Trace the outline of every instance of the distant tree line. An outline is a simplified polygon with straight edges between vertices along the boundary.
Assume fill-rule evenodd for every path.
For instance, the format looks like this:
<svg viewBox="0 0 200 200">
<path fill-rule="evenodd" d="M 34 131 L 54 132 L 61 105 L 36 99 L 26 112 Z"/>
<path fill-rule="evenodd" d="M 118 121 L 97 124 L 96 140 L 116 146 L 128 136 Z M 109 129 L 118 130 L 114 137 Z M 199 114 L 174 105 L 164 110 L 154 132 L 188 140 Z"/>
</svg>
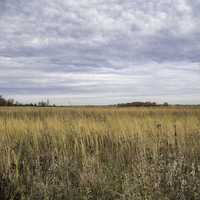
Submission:
<svg viewBox="0 0 200 200">
<path fill-rule="evenodd" d="M 19 106 L 36 107 L 56 107 L 56 105 L 54 104 L 50 104 L 50 103 L 48 99 L 45 101 L 41 101 L 37 103 L 22 103 L 18 102 L 13 99 L 9 98 L 9 99 L 4 98 L 1 94 L 0 96 L 0 106 Z M 125 103 L 121 103 L 114 105 L 107 105 L 109 106 L 126 107 L 148 107 L 169 106 L 169 104 L 166 102 L 162 104 L 158 104 L 155 102 L 148 102 L 150 101 L 144 102 L 137 101 L 135 102 Z M 176 104 L 172 106 L 197 106 L 200 107 L 200 104 L 192 105 L 184 105 Z M 88 105 L 88 107 L 91 107 L 93 105 Z M 63 106 L 60 107 L 64 107 L 64 104 Z M 173 105 L 170 105 L 171 106 Z"/>
<path fill-rule="evenodd" d="M 167 102 L 163 104 L 158 104 L 155 102 L 133 102 L 129 103 L 125 103 L 117 104 L 118 107 L 147 107 L 162 106 L 169 106 L 169 104 Z"/>
<path fill-rule="evenodd" d="M 15 104 L 14 100 L 12 99 L 6 99 L 1 96 L 3 95 L 0 95 L 0 106 L 14 106 Z"/>
<path fill-rule="evenodd" d="M 56 106 L 54 105 L 50 105 L 49 100 L 45 101 L 41 101 L 37 103 L 30 103 L 26 104 L 20 103 L 16 101 L 13 99 L 8 99 L 4 98 L 1 94 L 0 96 L 0 106 L 28 106 L 35 107 L 33 106 L 37 107 L 41 107 Z"/>
</svg>

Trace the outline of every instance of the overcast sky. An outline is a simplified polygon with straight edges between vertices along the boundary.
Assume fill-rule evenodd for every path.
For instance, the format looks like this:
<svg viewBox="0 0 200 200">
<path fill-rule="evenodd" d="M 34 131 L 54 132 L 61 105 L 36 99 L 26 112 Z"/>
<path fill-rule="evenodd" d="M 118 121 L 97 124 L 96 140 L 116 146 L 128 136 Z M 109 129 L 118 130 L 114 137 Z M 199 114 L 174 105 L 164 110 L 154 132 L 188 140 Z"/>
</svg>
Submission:
<svg viewBox="0 0 200 200">
<path fill-rule="evenodd" d="M 0 93 L 7 97 L 12 97 L 20 101 L 27 102 L 49 98 L 51 103 L 64 104 L 108 104 L 138 100 L 177 103 L 200 103 L 200 0 L 76 0 L 0 0 Z"/>
</svg>

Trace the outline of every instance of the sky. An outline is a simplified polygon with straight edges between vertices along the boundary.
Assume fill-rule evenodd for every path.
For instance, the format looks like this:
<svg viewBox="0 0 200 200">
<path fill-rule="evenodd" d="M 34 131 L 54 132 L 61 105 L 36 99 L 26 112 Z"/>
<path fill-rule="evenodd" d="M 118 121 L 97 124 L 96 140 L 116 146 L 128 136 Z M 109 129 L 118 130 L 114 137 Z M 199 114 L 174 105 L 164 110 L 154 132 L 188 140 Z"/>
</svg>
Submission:
<svg viewBox="0 0 200 200">
<path fill-rule="evenodd" d="M 25 103 L 49 99 L 51 103 L 68 105 L 93 104 L 111 104 L 136 101 L 150 101 L 186 104 L 200 104 L 200 0 L 73 0 L 0 0 L 0 94 L 6 97 L 10 97 Z"/>
</svg>

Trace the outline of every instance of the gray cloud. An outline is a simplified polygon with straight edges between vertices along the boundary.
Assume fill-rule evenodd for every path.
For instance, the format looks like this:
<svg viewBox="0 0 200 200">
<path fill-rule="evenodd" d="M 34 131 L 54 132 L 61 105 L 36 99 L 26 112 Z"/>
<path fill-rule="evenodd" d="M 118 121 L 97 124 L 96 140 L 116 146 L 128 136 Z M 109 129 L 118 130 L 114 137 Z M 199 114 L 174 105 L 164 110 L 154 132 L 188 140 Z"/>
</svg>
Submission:
<svg viewBox="0 0 200 200">
<path fill-rule="evenodd" d="M 37 100 L 43 97 L 47 97 L 58 103 L 67 103 L 69 99 L 73 103 L 85 104 L 90 103 L 96 104 L 107 103 L 114 103 L 126 100 L 152 100 L 189 103 L 198 103 L 200 99 L 200 53 L 200 20 L 199 11 L 200 5 L 197 0 L 145 0 L 125 1 L 113 0 L 83 0 L 77 1 L 69 0 L 65 1 L 59 0 L 35 0 L 31 1 L 19 0 L 1 0 L 0 6 L 0 93 L 28 101 L 33 99 Z"/>
</svg>

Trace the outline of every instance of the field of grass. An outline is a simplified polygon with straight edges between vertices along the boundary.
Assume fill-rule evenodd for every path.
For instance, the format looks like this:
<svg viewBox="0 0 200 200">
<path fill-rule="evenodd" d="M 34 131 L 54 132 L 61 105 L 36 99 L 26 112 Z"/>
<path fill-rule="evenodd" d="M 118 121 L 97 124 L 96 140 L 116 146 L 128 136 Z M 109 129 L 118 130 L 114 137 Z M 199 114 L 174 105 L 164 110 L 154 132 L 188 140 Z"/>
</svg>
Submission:
<svg viewBox="0 0 200 200">
<path fill-rule="evenodd" d="M 0 112 L 0 200 L 9 199 L 17 200 L 24 199 L 45 200 L 49 199 L 54 200 L 62 199 L 71 200 L 189 200 L 200 200 L 200 108 L 178 108 L 174 107 L 146 108 L 24 108 L 1 107 Z"/>
</svg>

